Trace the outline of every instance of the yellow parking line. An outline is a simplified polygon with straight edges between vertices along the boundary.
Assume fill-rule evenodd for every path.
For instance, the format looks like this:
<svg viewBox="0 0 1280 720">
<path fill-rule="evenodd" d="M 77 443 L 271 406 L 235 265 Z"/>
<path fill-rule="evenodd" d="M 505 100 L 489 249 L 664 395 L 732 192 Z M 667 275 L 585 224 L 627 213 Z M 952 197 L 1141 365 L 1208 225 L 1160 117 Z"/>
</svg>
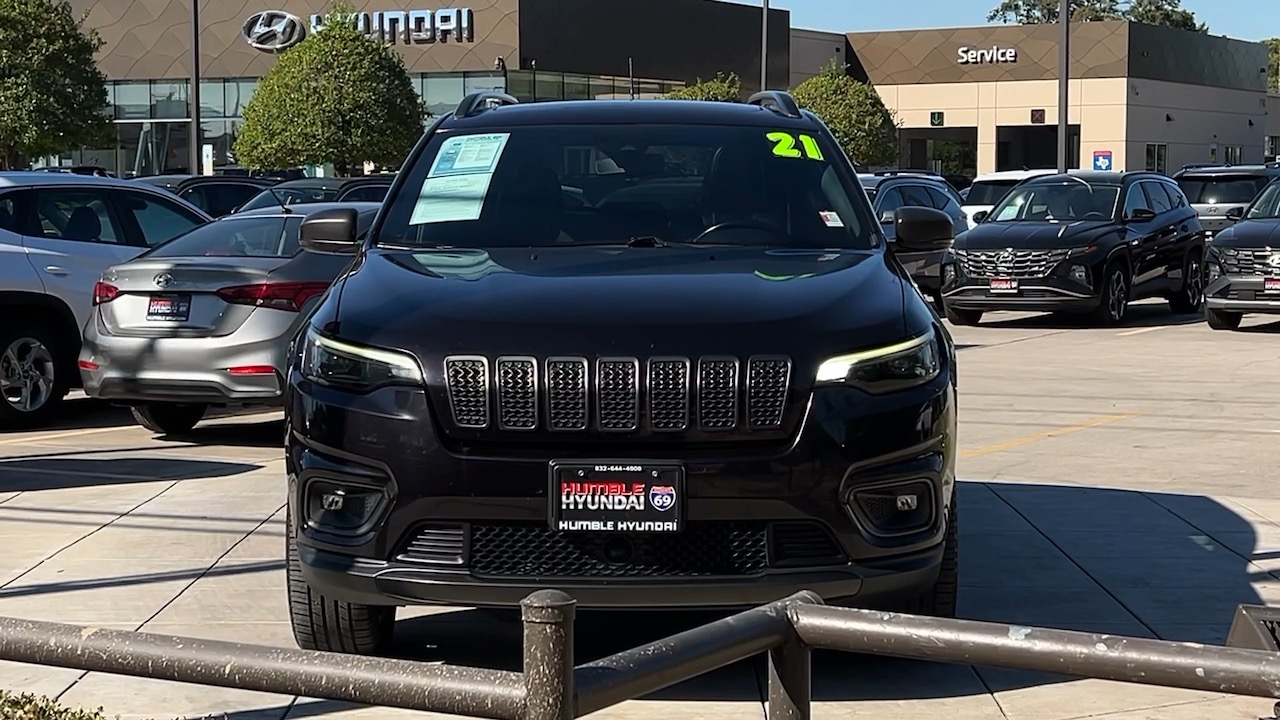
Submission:
<svg viewBox="0 0 1280 720">
<path fill-rule="evenodd" d="M 1117 333 L 1117 336 L 1130 336 L 1166 329 L 1166 326 L 1152 326 L 1150 327 L 1140 328 Z"/>
<path fill-rule="evenodd" d="M 1034 434 L 1020 437 L 960 453 L 960 459 L 969 459 L 987 455 L 1019 447 L 1043 440 L 1097 427 L 1140 416 L 1143 413 L 1125 413 L 1098 417 L 1076 424 L 1065 426 Z"/>
<path fill-rule="evenodd" d="M 118 431 L 138 427 L 134 425 L 82 429 L 45 435 L 29 436 L 0 440 L 0 445 L 38 443 L 52 440 Z"/>
</svg>

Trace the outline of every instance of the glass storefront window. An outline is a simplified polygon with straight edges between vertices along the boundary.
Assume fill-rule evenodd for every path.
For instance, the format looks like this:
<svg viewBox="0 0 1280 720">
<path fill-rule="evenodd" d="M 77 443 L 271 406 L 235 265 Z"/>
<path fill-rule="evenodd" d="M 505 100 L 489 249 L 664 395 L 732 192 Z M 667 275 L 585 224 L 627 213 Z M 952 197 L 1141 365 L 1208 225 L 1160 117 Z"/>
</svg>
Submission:
<svg viewBox="0 0 1280 720">
<path fill-rule="evenodd" d="M 189 117 L 188 96 L 188 84 L 184 82 L 168 82 L 152 81 L 150 89 L 150 100 L 152 107 L 152 118 L 182 118 Z"/>
<path fill-rule="evenodd" d="M 224 84 L 224 111 L 227 117 L 242 117 L 244 109 L 260 83 L 256 80 L 250 79 L 227 79 Z"/>
<path fill-rule="evenodd" d="M 592 98 L 597 99 L 612 99 L 616 97 L 615 80 L 611 77 L 600 77 L 594 76 L 590 78 L 590 85 L 589 90 Z M 624 82 L 624 93 L 625 91 L 625 80 Z"/>
<path fill-rule="evenodd" d="M 422 97 L 429 112 L 433 115 L 438 116 L 455 109 L 466 94 L 464 75 L 460 74 L 429 74 L 422 77 Z"/>
<path fill-rule="evenodd" d="M 665 95 L 662 82 L 649 80 L 636 80 L 636 94 L 637 98 L 648 99 L 660 98 Z"/>
<path fill-rule="evenodd" d="M 492 73 L 480 73 L 466 73 L 464 80 L 464 94 L 469 94 L 485 90 L 496 90 L 501 91 L 505 89 L 504 78 L 502 72 Z M 511 74 L 515 74 L 514 70 Z"/>
<path fill-rule="evenodd" d="M 120 123 L 116 125 L 119 144 L 117 173 L 127 177 L 172 173 L 188 173 L 188 155 L 190 128 L 189 123 L 177 122 L 143 122 L 139 123 Z"/>
<path fill-rule="evenodd" d="M 145 81 L 116 82 L 114 95 L 115 109 L 115 118 L 120 119 L 143 119 L 151 116 L 151 100 L 149 83 Z"/>
<path fill-rule="evenodd" d="M 202 145 L 213 145 L 213 165 L 215 170 L 231 164 L 230 160 L 233 138 L 230 132 L 230 123 L 226 121 L 216 121 L 212 122 L 201 122 Z"/>
<path fill-rule="evenodd" d="M 590 88 L 590 78 L 586 76 L 566 74 L 564 77 L 564 98 L 568 100 L 582 100 L 591 99 Z"/>
<path fill-rule="evenodd" d="M 224 80 L 202 80 L 200 84 L 200 100 L 201 116 L 221 118 L 226 116 Z"/>
<path fill-rule="evenodd" d="M 554 101 L 564 99 L 564 77 L 562 73 L 541 71 L 534 76 L 535 84 L 535 99 L 539 101 Z"/>
<path fill-rule="evenodd" d="M 530 102 L 534 99 L 533 94 L 534 88 L 533 73 L 529 71 L 513 70 L 509 70 L 506 91 L 521 102 Z"/>
</svg>

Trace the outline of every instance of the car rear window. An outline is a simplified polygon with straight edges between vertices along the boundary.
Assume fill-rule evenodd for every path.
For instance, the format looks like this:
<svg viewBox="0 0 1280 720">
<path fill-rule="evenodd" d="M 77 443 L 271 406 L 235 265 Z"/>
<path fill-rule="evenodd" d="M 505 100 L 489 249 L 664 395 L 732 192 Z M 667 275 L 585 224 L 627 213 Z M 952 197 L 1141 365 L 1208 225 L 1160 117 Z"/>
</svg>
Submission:
<svg viewBox="0 0 1280 720">
<path fill-rule="evenodd" d="M 334 201 L 337 197 L 338 192 L 337 188 L 326 188 L 314 187 L 300 188 L 296 187 L 288 188 L 275 187 L 259 193 L 238 209 L 242 211 L 280 206 L 281 202 L 287 205 L 326 202 Z"/>
<path fill-rule="evenodd" d="M 185 257 L 208 256 L 239 257 L 291 257 L 299 252 L 298 231 L 302 220 L 302 216 L 232 216 L 202 225 L 159 246 L 144 254 L 148 257 Z"/>
<path fill-rule="evenodd" d="M 1269 178 L 1257 175 L 1217 175 L 1213 176 L 1193 176 L 1178 178 L 1177 183 L 1192 204 L 1246 204 L 1252 201 L 1267 183 Z"/>
<path fill-rule="evenodd" d="M 1008 180 L 991 180 L 974 182 L 969 188 L 965 201 L 965 205 L 986 206 L 994 206 L 1013 187 L 1021 181 L 1010 179 Z"/>
<path fill-rule="evenodd" d="M 831 146 L 821 134 L 803 129 L 708 125 L 609 124 L 527 126 L 482 133 L 441 132 L 435 135 L 407 172 L 402 190 L 392 197 L 377 242 L 398 245 L 440 245 L 484 248 L 626 243 L 637 238 L 712 244 L 822 248 L 871 248 L 878 241 L 877 224 L 869 221 L 870 211 L 839 148 Z"/>
</svg>

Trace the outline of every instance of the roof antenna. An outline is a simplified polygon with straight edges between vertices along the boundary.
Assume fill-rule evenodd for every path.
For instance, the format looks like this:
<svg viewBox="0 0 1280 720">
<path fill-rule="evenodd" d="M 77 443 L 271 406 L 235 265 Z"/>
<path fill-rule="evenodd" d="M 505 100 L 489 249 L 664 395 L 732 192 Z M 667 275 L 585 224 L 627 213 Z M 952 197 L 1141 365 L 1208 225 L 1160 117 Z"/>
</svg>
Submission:
<svg viewBox="0 0 1280 720">
<path fill-rule="evenodd" d="M 271 193 L 273 197 L 280 206 L 284 214 L 293 214 L 294 212 L 287 204 L 285 200 L 277 193 L 272 185 L 268 185 L 266 189 Z"/>
</svg>

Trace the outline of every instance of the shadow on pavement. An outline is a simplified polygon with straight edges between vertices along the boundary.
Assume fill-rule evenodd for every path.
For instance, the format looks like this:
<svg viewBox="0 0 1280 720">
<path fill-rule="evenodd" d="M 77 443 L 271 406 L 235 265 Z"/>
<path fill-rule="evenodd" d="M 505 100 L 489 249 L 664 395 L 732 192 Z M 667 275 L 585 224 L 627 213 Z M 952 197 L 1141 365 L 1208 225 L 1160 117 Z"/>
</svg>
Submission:
<svg viewBox="0 0 1280 720">
<path fill-rule="evenodd" d="M 0 600 L 24 596 L 45 595 L 118 587 L 122 587 L 223 576 L 236 576 L 258 573 L 283 571 L 285 565 L 282 560 L 252 562 L 233 565 L 219 565 L 212 567 L 194 567 L 190 569 L 157 572 L 117 577 L 67 581 L 25 585 L 19 580 L 0 589 Z"/>
<path fill-rule="evenodd" d="M 190 432 L 179 435 L 165 435 L 156 437 L 157 441 L 209 446 L 267 448 L 283 448 L 284 427 L 282 418 L 267 421 L 239 422 L 232 421 L 209 425 L 199 425 Z"/>
<path fill-rule="evenodd" d="M 1128 309 L 1126 318 L 1122 323 L 1109 329 L 1121 330 L 1139 328 L 1204 324 L 1204 318 L 1201 313 L 1191 314 L 1175 314 L 1170 311 L 1167 303 L 1144 303 L 1132 304 Z M 994 312 L 984 316 L 981 327 L 1019 329 L 1068 329 L 1097 327 L 1088 317 L 1071 314 L 1042 314 L 1026 315 L 1005 319 L 1000 319 L 1004 312 Z"/>
<path fill-rule="evenodd" d="M 103 486 L 132 483 L 220 478 L 251 472 L 263 466 L 255 464 L 206 460 L 189 460 L 166 457 L 159 458 L 133 457 L 106 460 L 74 457 L 30 457 L 17 459 L 0 459 L 0 492 L 34 491 L 66 488 Z"/>
<path fill-rule="evenodd" d="M 1276 334 L 1280 333 L 1280 321 L 1267 321 L 1256 324 L 1242 325 L 1237 332 L 1260 334 Z M 1250 318 L 1246 314 L 1246 320 Z"/>
<path fill-rule="evenodd" d="M 960 615 L 968 619 L 1183 641 L 1223 644 L 1236 605 L 1261 602 L 1253 582 L 1274 583 L 1276 579 L 1251 561 L 1269 557 L 1271 551 L 1257 548 L 1254 526 L 1234 510 L 1206 497 L 1067 486 L 962 483 L 961 578 Z M 825 652 L 814 654 L 814 701 L 890 700 L 969 696 L 1062 682 L 1072 678 L 1027 672 Z M 515 612 L 457 610 L 406 617 L 397 625 L 397 654 L 403 657 L 512 670 L 520 669 L 520 626 Z M 621 612 L 580 612 L 577 629 L 576 661 L 581 663 L 662 638 L 719 616 L 697 613 Z M 756 658 L 651 695 L 649 700 L 759 701 L 765 677 L 763 658 Z M 329 712 L 319 707 L 295 707 L 296 713 L 307 715 Z"/>
</svg>

